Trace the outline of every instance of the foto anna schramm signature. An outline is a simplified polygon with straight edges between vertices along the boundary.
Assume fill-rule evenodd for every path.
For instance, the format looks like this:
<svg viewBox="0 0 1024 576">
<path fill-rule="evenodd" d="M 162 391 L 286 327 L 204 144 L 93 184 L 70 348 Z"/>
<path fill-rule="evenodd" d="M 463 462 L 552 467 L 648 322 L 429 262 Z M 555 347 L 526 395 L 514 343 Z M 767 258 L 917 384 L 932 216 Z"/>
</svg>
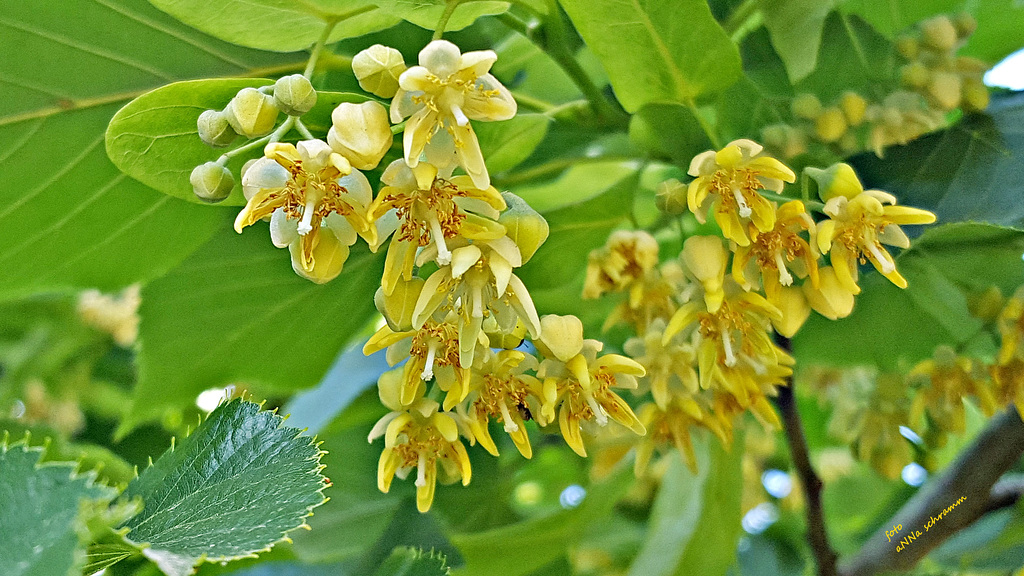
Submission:
<svg viewBox="0 0 1024 576">
<path fill-rule="evenodd" d="M 930 516 L 929 520 L 924 523 L 923 527 L 926 532 L 940 520 L 950 513 L 955 507 L 966 499 L 966 497 L 961 497 L 935 516 Z M 899 542 L 897 546 L 897 552 L 902 551 L 905 547 L 918 538 L 924 533 L 920 529 L 912 532 L 908 532 Z M 893 537 L 897 535 L 903 527 L 902 524 L 894 525 L 892 529 L 886 531 L 886 536 L 890 543 Z"/>
</svg>

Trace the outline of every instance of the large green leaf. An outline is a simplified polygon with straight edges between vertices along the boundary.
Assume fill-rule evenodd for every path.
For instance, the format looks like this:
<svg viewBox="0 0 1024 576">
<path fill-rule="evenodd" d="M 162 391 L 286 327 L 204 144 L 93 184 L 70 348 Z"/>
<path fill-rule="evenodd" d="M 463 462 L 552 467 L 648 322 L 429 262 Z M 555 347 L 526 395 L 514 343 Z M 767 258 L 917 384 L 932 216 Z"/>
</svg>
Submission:
<svg viewBox="0 0 1024 576">
<path fill-rule="evenodd" d="M 218 159 L 226 150 L 209 147 L 198 137 L 197 118 L 206 109 L 222 109 L 240 89 L 271 84 L 272 80 L 250 79 L 209 79 L 174 83 L 140 96 L 120 110 L 110 122 L 106 135 L 107 153 L 116 166 L 132 177 L 162 192 L 197 203 L 201 202 L 195 195 L 189 179 L 191 172 L 197 165 Z M 302 118 L 309 129 L 324 138 L 331 123 L 331 111 L 342 102 L 361 102 L 368 99 L 363 95 L 322 91 L 318 93 L 317 105 Z M 263 149 L 259 147 L 233 157 L 227 166 L 236 176 L 233 193 L 224 203 L 228 205 L 245 205 L 238 175 L 243 164 L 248 160 L 262 155 Z M 292 140 L 299 135 L 291 132 Z"/>
<path fill-rule="evenodd" d="M 0 298 L 37 291 L 92 286 L 111 289 L 162 274 L 205 241 L 224 222 L 216 211 L 205 210 L 169 199 L 119 173 L 103 152 L 102 137 L 107 122 L 120 104 L 162 83 L 203 75 L 245 76 L 264 66 L 301 65 L 298 60 L 260 54 L 215 41 L 181 25 L 140 0 L 66 0 L 59 2 L 32 0 L 5 4 L 0 20 L 0 52 L 13 56 L 0 59 L 0 140 L 6 143 L 0 155 L 0 253 Z"/>
<path fill-rule="evenodd" d="M 0 441 L 0 527 L 0 551 L 0 574 L 7 576 L 67 576 L 79 574 L 85 558 L 84 543 L 80 534 L 86 529 L 80 512 L 88 501 L 106 502 L 117 494 L 113 489 L 93 484 L 91 476 L 79 476 L 74 473 L 76 466 L 70 463 L 54 463 L 38 464 L 43 450 L 28 447 L 20 443 L 9 446 Z"/>
<path fill-rule="evenodd" d="M 548 117 L 541 114 L 520 113 L 512 119 L 499 122 L 482 122 L 475 124 L 474 129 L 478 137 L 480 146 L 486 160 L 487 168 L 491 174 L 496 174 L 515 167 L 528 158 L 545 137 L 550 121 Z"/>
<path fill-rule="evenodd" d="M 375 576 L 448 576 L 451 572 L 443 555 L 432 551 L 428 552 L 413 548 L 404 547 L 396 548 L 384 563 L 382 563 Z"/>
<path fill-rule="evenodd" d="M 687 168 L 693 157 L 700 153 L 713 147 L 690 108 L 679 104 L 653 103 L 644 105 L 630 120 L 629 131 L 630 140 L 653 156 L 670 160 L 680 167 Z"/>
<path fill-rule="evenodd" d="M 616 95 L 627 111 L 634 112 L 647 102 L 664 101 L 686 102 L 725 89 L 740 77 L 741 65 L 738 50 L 712 15 L 704 0 L 678 0 L 671 2 L 660 0 L 560 0 L 582 37 L 604 66 Z"/>
<path fill-rule="evenodd" d="M 902 291 L 877 273 L 865 274 L 861 281 L 862 293 L 858 295 L 854 311 L 849 317 L 834 322 L 814 315 L 793 339 L 793 348 L 799 362 L 841 365 L 874 364 L 886 369 L 896 369 L 901 361 L 912 363 L 930 357 L 938 344 L 963 345 L 977 336 L 981 328 L 980 321 L 970 315 L 966 295 L 980 292 L 993 285 L 1007 294 L 1024 282 L 1024 231 L 982 224 L 960 223 L 932 228 L 916 241 L 914 247 L 897 258 L 897 266 L 907 279 L 909 287 Z"/>
<path fill-rule="evenodd" d="M 310 437 L 299 436 L 300 430 L 284 426 L 282 418 L 250 402 L 235 400 L 219 406 L 180 446 L 171 448 L 127 487 L 124 498 L 141 498 L 144 509 L 125 523 L 128 541 L 147 546 L 143 553 L 159 565 L 166 576 L 185 576 L 199 560 L 230 560 L 265 550 L 285 538 L 287 533 L 302 526 L 313 508 L 323 503 L 324 478 L 319 472 L 319 450 Z"/>
<path fill-rule="evenodd" d="M 378 8 L 379 2 L 364 0 L 308 0 L 301 2 L 289 0 L 221 0 L 213 3 L 203 0 L 151 0 L 152 4 L 187 24 L 223 40 L 248 47 L 283 52 L 302 50 L 312 45 L 322 34 L 329 22 L 336 23 L 328 38 L 332 42 L 388 28 L 398 22 L 397 18 Z"/>
<path fill-rule="evenodd" d="M 858 17 L 832 12 L 825 19 L 823 37 L 828 40 L 822 42 L 818 52 L 817 64 L 813 71 L 795 84 L 796 91 L 814 93 L 827 105 L 835 104 L 844 91 L 852 90 L 871 100 L 879 100 L 898 88 L 895 71 L 896 60 L 891 42 Z"/>
<path fill-rule="evenodd" d="M 139 381 L 135 389 L 132 408 L 122 430 L 159 415 L 165 407 L 191 404 L 201 390 L 243 381 L 267 391 L 283 392 L 311 386 L 320 380 L 341 348 L 358 333 L 374 312 L 372 297 L 381 276 L 383 254 L 374 256 L 355 245 L 340 277 L 325 285 L 317 285 L 299 277 L 292 271 L 288 251 L 273 248 L 266 226 L 256 225 L 239 235 L 226 226 L 209 243 L 174 270 L 143 288 L 140 326 Z"/>
<path fill-rule="evenodd" d="M 856 157 L 852 163 L 867 186 L 892 192 L 900 198 L 901 203 L 926 208 L 935 212 L 940 222 L 977 221 L 1016 226 L 1024 225 L 1024 182 L 1019 169 L 1024 161 L 1024 95 L 1017 94 L 995 99 L 987 113 L 972 115 L 945 131 L 921 138 L 905 146 L 887 148 L 884 160 L 867 154 Z"/>
<path fill-rule="evenodd" d="M 697 444 L 698 473 L 694 474 L 688 470 L 677 452 L 673 453 L 651 512 L 648 531 L 644 544 L 630 568 L 630 576 L 660 576 L 698 574 L 713 576 L 722 575 L 735 560 L 736 545 L 740 531 L 741 450 L 735 449 L 727 454 L 716 439 L 705 438 Z"/>
<path fill-rule="evenodd" d="M 833 0 L 760 0 L 765 26 L 770 33 L 773 46 L 785 64 L 790 79 L 795 82 L 808 75 L 816 66 L 819 46 L 821 42 L 825 18 L 832 8 Z"/>
<path fill-rule="evenodd" d="M 392 14 L 415 24 L 421 27 L 433 30 L 438 23 L 441 16 L 450 0 L 374 0 L 382 9 Z M 499 14 L 503 13 L 509 9 L 509 2 L 486 0 L 458 0 L 459 4 L 455 8 L 445 26 L 446 31 L 458 30 L 468 26 L 481 16 Z M 345 0 L 333 0 L 342 2 Z"/>
</svg>

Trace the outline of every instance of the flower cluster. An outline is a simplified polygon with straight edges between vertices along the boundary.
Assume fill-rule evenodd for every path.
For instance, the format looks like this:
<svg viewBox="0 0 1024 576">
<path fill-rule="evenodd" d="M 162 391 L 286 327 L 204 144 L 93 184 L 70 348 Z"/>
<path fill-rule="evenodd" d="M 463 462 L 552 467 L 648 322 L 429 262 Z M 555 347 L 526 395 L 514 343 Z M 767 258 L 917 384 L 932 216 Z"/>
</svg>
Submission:
<svg viewBox="0 0 1024 576">
<path fill-rule="evenodd" d="M 767 427 L 780 424 L 768 399 L 792 374 L 793 358 L 775 340 L 794 336 L 813 309 L 832 320 L 850 314 L 858 292 L 859 265 L 869 261 L 896 286 L 907 287 L 885 245 L 906 248 L 910 244 L 900 225 L 934 222 L 931 212 L 896 205 L 894 196 L 875 190 L 865 190 L 848 164 L 838 164 L 825 170 L 807 169 L 807 176 L 817 181 L 823 204 L 818 222 L 800 200 L 776 202 L 785 185 L 796 181 L 796 174 L 783 163 L 765 154 L 760 144 L 739 139 L 716 151 L 704 152 L 693 159 L 688 173 L 695 178 L 686 187 L 674 181 L 660 188 L 658 202 L 668 210 L 685 204 L 701 224 L 711 215 L 724 236 L 693 236 L 686 238 L 678 258 L 659 264 L 659 246 L 653 236 L 641 231 L 616 231 L 604 247 L 591 253 L 584 298 L 619 292 L 627 294 L 612 319 L 629 321 L 637 335 L 625 343 L 625 351 L 647 369 L 639 393 L 651 392 L 651 402 L 638 408 L 642 423 L 651 431 L 639 450 L 638 467 L 642 469 L 658 444 L 673 442 L 694 468 L 695 460 L 689 432 L 692 427 L 707 428 L 727 444 L 731 444 L 734 416 L 749 410 Z"/>
</svg>

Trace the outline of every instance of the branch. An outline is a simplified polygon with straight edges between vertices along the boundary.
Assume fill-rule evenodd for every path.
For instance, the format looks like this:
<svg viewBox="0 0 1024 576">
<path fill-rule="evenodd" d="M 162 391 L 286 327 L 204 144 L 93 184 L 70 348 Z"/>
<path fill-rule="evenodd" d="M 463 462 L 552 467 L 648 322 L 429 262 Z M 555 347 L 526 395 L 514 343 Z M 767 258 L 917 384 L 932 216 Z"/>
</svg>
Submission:
<svg viewBox="0 0 1024 576">
<path fill-rule="evenodd" d="M 909 500 L 850 558 L 842 561 L 839 576 L 870 576 L 879 572 L 908 570 L 930 551 L 989 511 L 1012 504 L 1020 494 L 1024 486 L 1018 477 L 995 484 L 1005 472 L 1017 462 L 1024 450 L 1024 423 L 1013 406 L 993 418 L 974 442 L 939 476 L 928 483 Z M 898 553 L 899 539 L 920 532 L 920 536 L 902 546 Z M 902 529 L 890 542 L 885 531 L 902 524 Z M 939 514 L 961 498 L 965 499 L 940 518 Z"/>
<path fill-rule="evenodd" d="M 804 435 L 799 413 L 796 407 L 792 379 L 788 386 L 780 387 L 776 402 L 782 414 L 782 421 L 793 464 L 797 471 L 807 502 L 806 509 L 808 528 L 807 538 L 815 558 L 819 576 L 837 576 L 836 564 L 838 556 L 828 541 L 821 494 L 823 484 L 811 464 L 806 439 Z"/>
</svg>

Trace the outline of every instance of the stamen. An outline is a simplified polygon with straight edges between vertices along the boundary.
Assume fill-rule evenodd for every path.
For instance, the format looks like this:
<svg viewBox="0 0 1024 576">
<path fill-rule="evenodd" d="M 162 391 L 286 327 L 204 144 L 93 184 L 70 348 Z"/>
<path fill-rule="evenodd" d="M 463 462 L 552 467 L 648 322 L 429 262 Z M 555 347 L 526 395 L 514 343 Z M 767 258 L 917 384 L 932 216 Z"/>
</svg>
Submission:
<svg viewBox="0 0 1024 576">
<path fill-rule="evenodd" d="M 511 415 L 504 400 L 499 401 L 499 406 L 502 416 L 504 424 L 504 429 L 506 433 L 514 433 L 519 431 L 519 425 L 513 420 Z"/>
<path fill-rule="evenodd" d="M 780 283 L 785 286 L 790 286 L 793 282 L 793 278 L 788 271 L 784 260 L 780 251 L 775 252 L 775 262 L 779 273 Z"/>
<path fill-rule="evenodd" d="M 297 229 L 299 235 L 303 236 L 312 231 L 311 220 L 315 212 L 316 203 L 317 203 L 315 198 L 310 198 L 306 203 L 303 209 L 303 215 Z"/>
<path fill-rule="evenodd" d="M 424 368 L 421 374 L 421 379 L 424 381 L 430 381 L 433 377 L 433 366 L 436 354 L 440 344 L 437 340 L 431 339 L 428 344 L 427 356 L 425 360 Z"/>
<path fill-rule="evenodd" d="M 425 472 L 426 474 L 426 457 L 423 451 L 419 452 L 417 468 L 417 478 L 414 484 L 418 487 L 425 487 L 426 485 Z"/>
<path fill-rule="evenodd" d="M 740 189 L 737 185 L 733 185 L 731 188 L 733 195 L 738 207 L 739 215 L 744 218 L 750 218 L 752 211 L 748 205 Z"/>
<path fill-rule="evenodd" d="M 874 241 L 869 243 L 865 243 L 868 250 L 881 265 L 882 272 L 887 274 L 895 271 L 895 265 L 879 248 L 878 244 Z"/>
<path fill-rule="evenodd" d="M 448 249 L 444 240 L 444 234 L 440 224 L 435 213 L 431 212 L 429 218 L 429 223 L 431 230 L 431 236 L 437 247 L 438 251 L 437 261 L 439 265 L 444 266 L 451 264 L 452 254 Z"/>
<path fill-rule="evenodd" d="M 736 364 L 737 359 L 734 353 L 728 327 L 723 321 L 720 325 L 720 333 L 723 345 L 725 356 L 725 362 L 726 366 L 732 367 Z"/>
</svg>

